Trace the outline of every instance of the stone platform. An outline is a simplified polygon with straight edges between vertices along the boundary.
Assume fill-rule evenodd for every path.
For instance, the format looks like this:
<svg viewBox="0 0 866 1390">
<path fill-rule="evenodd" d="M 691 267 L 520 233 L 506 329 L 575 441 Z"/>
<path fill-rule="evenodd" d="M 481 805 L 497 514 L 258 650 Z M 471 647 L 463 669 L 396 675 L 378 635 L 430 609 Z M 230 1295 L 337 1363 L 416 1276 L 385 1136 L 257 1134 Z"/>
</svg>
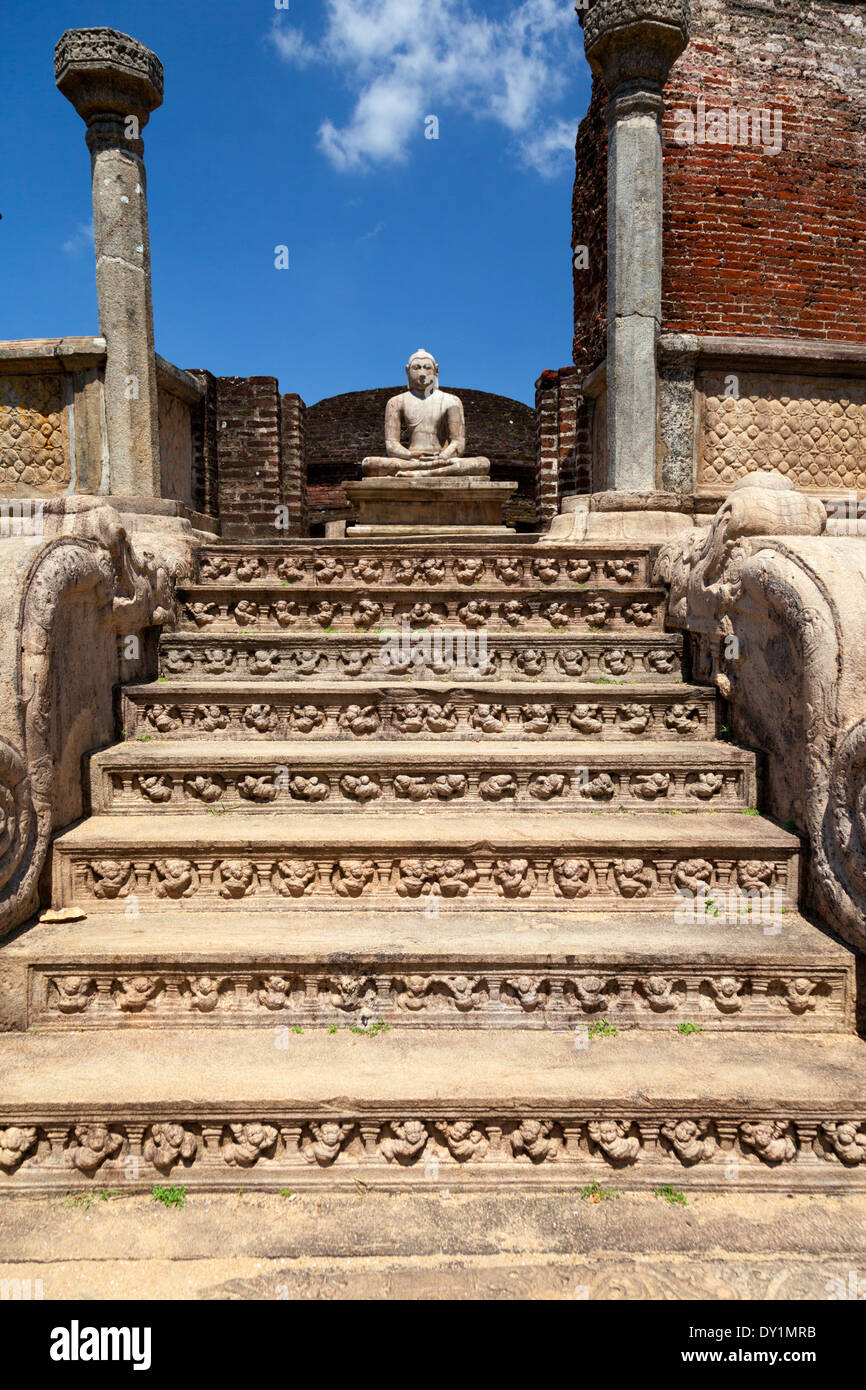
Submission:
<svg viewBox="0 0 866 1390">
<path fill-rule="evenodd" d="M 513 482 L 492 482 L 486 478 L 459 477 L 419 478 L 371 478 L 345 484 L 345 490 L 358 515 L 358 521 L 346 531 L 349 536 L 382 538 L 423 534 L 431 536 L 468 535 L 512 535 L 514 530 L 503 522 L 503 508 L 519 485 Z"/>
</svg>

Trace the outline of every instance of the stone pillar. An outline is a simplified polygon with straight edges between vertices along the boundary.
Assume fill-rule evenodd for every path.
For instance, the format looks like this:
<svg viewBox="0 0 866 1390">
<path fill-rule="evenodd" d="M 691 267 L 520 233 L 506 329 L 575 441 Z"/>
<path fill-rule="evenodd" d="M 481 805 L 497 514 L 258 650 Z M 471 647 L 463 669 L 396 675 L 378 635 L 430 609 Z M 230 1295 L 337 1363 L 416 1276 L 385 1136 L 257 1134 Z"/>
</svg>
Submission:
<svg viewBox="0 0 866 1390">
<path fill-rule="evenodd" d="M 55 49 L 55 75 L 58 88 L 69 99 L 87 125 L 87 142 L 91 155 L 99 328 L 108 345 L 104 388 L 109 457 L 110 492 L 119 496 L 160 497 L 160 468 L 156 371 L 154 349 L 150 256 L 142 130 L 151 112 L 163 102 L 163 67 L 156 55 L 134 39 L 109 28 L 66 30 Z"/>
<path fill-rule="evenodd" d="M 609 489 L 646 495 L 656 489 L 657 374 L 656 347 L 661 321 L 662 215 L 662 146 L 661 142 L 662 90 L 672 64 L 689 42 L 690 0 L 598 0 L 584 17 L 584 44 L 592 72 L 603 77 L 610 96 L 608 108 L 608 335 L 607 349 Z"/>
</svg>

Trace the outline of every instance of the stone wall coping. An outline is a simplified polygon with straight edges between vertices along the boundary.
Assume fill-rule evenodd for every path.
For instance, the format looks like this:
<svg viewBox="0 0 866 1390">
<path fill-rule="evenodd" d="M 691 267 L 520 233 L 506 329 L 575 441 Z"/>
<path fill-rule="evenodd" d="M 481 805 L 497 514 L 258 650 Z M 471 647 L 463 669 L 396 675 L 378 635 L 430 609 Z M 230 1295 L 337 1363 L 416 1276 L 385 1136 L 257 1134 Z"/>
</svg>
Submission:
<svg viewBox="0 0 866 1390">
<path fill-rule="evenodd" d="M 177 367 L 156 352 L 155 357 L 158 388 L 191 404 L 197 404 L 206 393 L 205 384 L 188 372 Z"/>
<path fill-rule="evenodd" d="M 98 336 L 77 336 L 72 337 L 0 341 L 0 374 L 44 371 L 47 364 L 53 362 L 63 371 L 74 371 L 100 365 L 106 357 L 106 340 Z"/>
<path fill-rule="evenodd" d="M 70 372 L 101 365 L 106 357 L 106 340 L 101 337 L 72 337 L 0 341 L 0 375 L 44 371 L 49 363 L 56 363 L 60 370 Z M 155 353 L 158 386 L 167 393 L 192 404 L 197 404 L 205 394 L 205 385 L 192 375 Z"/>
<path fill-rule="evenodd" d="M 592 399 L 599 396 L 605 390 L 607 382 L 607 360 L 605 359 L 586 375 L 581 383 L 581 391 L 584 397 Z"/>
<path fill-rule="evenodd" d="M 747 336 L 697 335 L 668 333 L 660 335 L 659 356 L 662 363 L 691 360 L 705 366 L 737 359 L 756 367 L 764 367 L 769 370 L 788 371 L 797 366 L 832 375 L 862 374 L 866 368 L 866 345 L 840 341 L 793 338 L 762 338 Z"/>
</svg>

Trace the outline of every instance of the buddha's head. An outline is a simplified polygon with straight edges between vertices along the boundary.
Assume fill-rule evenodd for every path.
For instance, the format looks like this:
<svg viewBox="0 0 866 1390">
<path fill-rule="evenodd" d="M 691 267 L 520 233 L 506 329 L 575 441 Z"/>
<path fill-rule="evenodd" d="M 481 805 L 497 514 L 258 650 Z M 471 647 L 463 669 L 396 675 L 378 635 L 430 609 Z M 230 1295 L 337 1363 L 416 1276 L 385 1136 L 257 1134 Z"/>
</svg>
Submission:
<svg viewBox="0 0 866 1390">
<path fill-rule="evenodd" d="M 424 349 L 418 349 L 409 359 L 406 369 L 408 385 L 411 390 L 425 396 L 437 388 L 438 384 L 439 367 L 432 355 Z"/>
</svg>

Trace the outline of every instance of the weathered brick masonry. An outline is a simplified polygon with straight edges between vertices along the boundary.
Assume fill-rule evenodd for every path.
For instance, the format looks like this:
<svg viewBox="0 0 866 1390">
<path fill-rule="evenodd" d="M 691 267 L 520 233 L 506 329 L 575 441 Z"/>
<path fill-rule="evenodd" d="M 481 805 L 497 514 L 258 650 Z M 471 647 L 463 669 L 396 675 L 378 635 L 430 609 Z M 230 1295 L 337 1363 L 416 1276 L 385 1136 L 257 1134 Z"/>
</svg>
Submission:
<svg viewBox="0 0 866 1390">
<path fill-rule="evenodd" d="M 224 538 L 230 539 L 270 538 L 306 533 L 305 404 L 296 393 L 281 394 L 276 377 L 215 377 L 205 370 L 195 369 L 192 373 L 207 389 L 193 419 L 194 477 L 196 500 L 201 510 L 220 519 Z M 287 507 L 288 526 L 277 531 L 278 507 Z"/>
<path fill-rule="evenodd" d="M 544 371 L 536 383 L 536 488 L 538 524 L 543 527 L 558 513 L 560 497 L 565 493 L 588 490 L 590 480 L 589 464 L 590 454 L 589 411 L 580 391 L 580 371 L 575 365 L 553 370 Z"/>
<path fill-rule="evenodd" d="M 192 408 L 191 417 L 193 452 L 193 496 L 195 508 L 206 515 L 217 517 L 219 513 L 219 495 L 217 445 L 217 380 L 207 369 L 192 369 L 189 374 L 198 379 L 204 389 L 204 394 L 198 406 Z"/>
<path fill-rule="evenodd" d="M 665 93 L 663 331 L 866 341 L 866 174 L 864 170 L 866 73 L 862 3 L 839 0 L 692 0 L 692 43 L 673 67 Z M 781 150 L 767 155 L 761 148 L 703 143 L 684 146 L 674 141 L 678 111 L 687 108 L 696 114 L 700 97 L 712 108 L 781 112 Z"/>
<path fill-rule="evenodd" d="M 281 471 L 283 500 L 288 508 L 289 516 L 288 535 L 307 535 L 307 472 L 306 449 L 306 405 L 297 393 L 285 393 L 281 398 Z"/>
<path fill-rule="evenodd" d="M 217 385 L 220 510 L 224 537 L 231 538 L 264 534 L 269 527 L 273 532 L 278 507 L 283 501 L 280 479 L 280 437 L 281 407 L 278 383 L 274 377 L 219 378 Z"/>
<path fill-rule="evenodd" d="M 607 126 L 605 116 L 607 93 L 602 81 L 595 80 L 589 108 L 579 127 L 576 142 L 576 166 L 572 203 L 572 234 L 574 313 L 573 361 L 583 376 L 604 359 L 606 352 L 607 316 Z M 586 264 L 575 253 L 581 246 L 586 248 Z"/>
<path fill-rule="evenodd" d="M 866 46 L 863 39 L 863 5 L 849 0 L 692 0 L 692 40 L 672 69 L 665 91 L 664 168 L 663 331 L 866 341 L 866 175 L 863 156 L 866 145 Z M 596 77 L 590 107 L 577 133 L 572 242 L 589 246 L 589 269 L 574 271 L 575 336 L 573 361 L 586 372 L 604 357 L 606 298 L 606 88 Z M 754 144 L 709 143 L 717 131 L 706 132 L 703 143 L 681 144 L 675 137 L 683 110 L 697 118 L 699 99 L 710 109 L 781 113 L 781 149 L 773 154 Z M 768 120 L 765 129 L 773 135 L 778 128 Z"/>
</svg>

